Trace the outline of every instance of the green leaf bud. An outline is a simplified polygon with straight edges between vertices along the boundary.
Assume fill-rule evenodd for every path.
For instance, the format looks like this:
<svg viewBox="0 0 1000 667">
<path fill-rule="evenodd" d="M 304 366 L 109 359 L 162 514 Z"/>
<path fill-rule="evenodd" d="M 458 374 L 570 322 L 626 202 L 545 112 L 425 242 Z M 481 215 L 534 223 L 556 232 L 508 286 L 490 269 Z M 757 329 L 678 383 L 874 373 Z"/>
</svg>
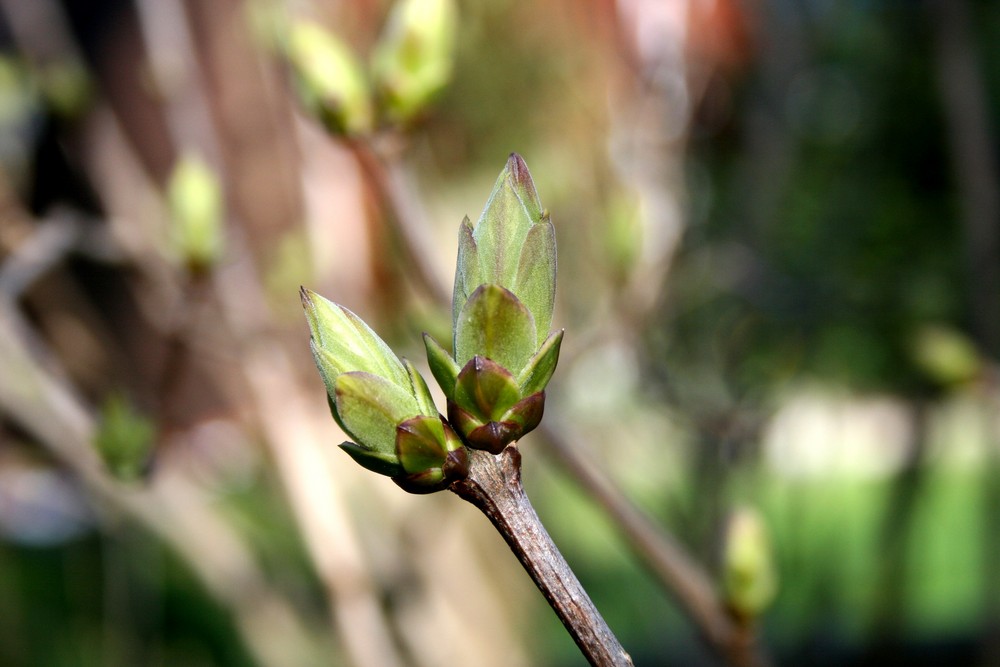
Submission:
<svg viewBox="0 0 1000 667">
<path fill-rule="evenodd" d="M 174 249 L 189 268 L 195 272 L 205 271 L 215 264 L 222 254 L 224 209 L 221 185 L 216 175 L 202 159 L 191 153 L 182 156 L 174 168 L 167 184 L 167 202 L 171 220 L 171 238 Z"/>
<path fill-rule="evenodd" d="M 760 615 L 771 603 L 777 591 L 777 577 L 774 567 L 772 549 L 766 526 L 760 514 L 752 508 L 740 508 L 730 516 L 726 530 L 723 559 L 723 585 L 726 602 L 733 611 L 744 619 L 751 619 Z"/>
<path fill-rule="evenodd" d="M 474 227 L 465 219 L 460 228 L 458 264 L 456 278 L 453 317 L 456 323 L 463 304 L 478 286 L 485 283 L 494 283 L 509 290 L 528 307 L 536 322 L 536 346 L 547 336 L 554 304 L 555 279 L 557 270 L 554 228 L 543 210 L 528 169 L 522 158 L 514 152 L 509 158 L 497 181 L 482 213 Z"/>
<path fill-rule="evenodd" d="M 109 472 L 120 480 L 129 482 L 139 480 L 148 470 L 155 440 L 155 429 L 151 421 L 136 412 L 131 404 L 123 397 L 116 394 L 108 398 L 102 406 L 98 428 L 94 443 L 97 450 Z"/>
<path fill-rule="evenodd" d="M 373 125 L 373 112 L 369 85 L 362 67 L 349 47 L 333 34 L 314 22 L 300 21 L 291 26 L 286 48 L 286 57 L 294 72 L 298 91 L 305 107 L 323 123 L 328 130 L 337 134 L 356 135 L 369 132 Z"/>
<path fill-rule="evenodd" d="M 424 334 L 430 369 L 447 397 L 449 418 L 468 446 L 496 453 L 537 426 L 544 411 L 544 389 L 556 368 L 563 332 L 550 332 L 556 281 L 556 252 L 554 228 L 545 213 L 525 163 L 517 154 L 511 154 L 475 227 L 466 217 L 461 223 L 453 306 L 453 355 L 449 355 L 436 341 Z"/>
<path fill-rule="evenodd" d="M 453 67 L 457 25 L 457 11 L 453 0 L 400 0 L 393 8 L 384 30 L 375 47 L 372 66 L 374 81 L 387 117 L 394 122 L 406 122 L 421 113 L 450 80 Z"/>
<path fill-rule="evenodd" d="M 363 466 L 377 473 L 390 476 L 403 488 L 414 493 L 426 493 L 446 488 L 452 481 L 464 477 L 468 468 L 462 441 L 438 413 L 425 380 L 410 362 L 400 360 L 382 340 L 359 318 L 347 309 L 303 288 L 300 292 L 311 334 L 311 346 L 317 366 L 326 386 L 332 414 L 340 426 L 355 441 L 343 443 L 341 448 Z"/>
<path fill-rule="evenodd" d="M 925 325 L 919 329 L 913 337 L 911 344 L 912 357 L 918 369 L 923 372 L 928 379 L 940 385 L 947 386 L 960 385 L 974 380 L 981 375 L 984 364 L 973 342 L 958 330 L 939 325 Z"/>
</svg>

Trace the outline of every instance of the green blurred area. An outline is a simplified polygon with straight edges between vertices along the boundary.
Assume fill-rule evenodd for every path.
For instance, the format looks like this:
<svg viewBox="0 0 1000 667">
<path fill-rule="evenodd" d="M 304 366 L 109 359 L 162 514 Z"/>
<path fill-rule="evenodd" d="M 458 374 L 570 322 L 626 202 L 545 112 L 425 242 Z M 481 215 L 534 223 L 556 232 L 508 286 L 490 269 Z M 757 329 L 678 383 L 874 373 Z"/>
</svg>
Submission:
<svg viewBox="0 0 1000 667">
<path fill-rule="evenodd" d="M 452 239 L 463 212 L 475 219 L 495 174 L 511 150 L 523 154 L 557 230 L 560 268 L 555 326 L 566 327 L 565 358 L 548 391 L 552 414 L 570 424 L 588 458 L 717 575 L 724 519 L 739 504 L 757 507 L 770 528 L 778 579 L 777 599 L 760 620 L 762 636 L 782 665 L 993 665 L 999 659 L 994 635 L 1000 625 L 1000 381 L 994 311 L 1000 314 L 1000 287 L 970 259 L 968 216 L 977 213 L 961 146 L 962 113 L 985 117 L 993 167 L 1000 158 L 1000 2 L 968 0 L 968 33 L 942 35 L 935 3 L 886 0 L 719 2 L 732 13 L 691 29 L 688 71 L 621 46 L 631 26 L 602 24 L 629 2 L 460 2 L 454 77 L 425 116 L 408 129 L 406 161 L 426 202 L 434 239 Z M 86 517 L 59 514 L 34 486 L 21 496 L 10 480 L 59 462 L 37 451 L 11 418 L 0 422 L 0 536 L 0 666 L 255 665 L 233 621 L 178 554 L 139 527 L 104 515 L 102 504 L 64 477 Z M 671 598 L 634 558 L 616 527 L 558 466 L 538 454 L 529 435 L 524 442 L 527 490 L 555 540 L 638 665 L 712 665 L 716 663 Z M 0 151 L 6 188 L 38 217 L 61 205 L 92 212 L 95 186 L 73 158 L 75 124 L 45 99 L 42 73 L 7 35 L 0 84 Z M 318 636 L 332 623 L 320 582 L 267 456 L 236 484 L 212 488 L 213 499 L 259 557 L 269 583 L 292 600 Z M 418 358 L 417 329 L 441 329 L 447 312 L 411 295 L 401 254 L 378 250 L 369 286 L 356 290 L 397 350 Z M 261 226 L 260 257 L 274 258 L 275 282 L 293 305 L 274 306 L 274 328 L 297 326 L 294 283 L 322 273 L 309 258 L 279 257 L 310 250 L 296 219 Z M 577 648 L 538 597 L 507 613 L 536 665 L 580 665 Z M 136 279 L 127 268 L 99 269 L 79 259 L 66 276 L 36 292 L 25 311 L 41 324 L 49 294 L 87 295 L 96 310 L 117 308 L 120 285 Z M 941 66 L 951 47 L 969 50 L 981 76 L 984 109 L 949 106 Z M 95 404 L 130 381 L 152 423 L 162 407 L 135 376 L 92 377 L 70 362 L 70 375 Z M 103 343 L 110 357 L 140 350 L 146 330 L 118 312 Z M 681 231 L 675 252 L 649 255 L 663 220 L 651 213 L 664 197 L 676 205 Z M 374 2 L 344 13 L 341 23 L 359 49 L 389 4 Z M 377 593 L 386 610 L 403 609 L 413 592 L 392 577 Z M 68 10 L 82 45 L 114 39 Z M 363 524 L 389 513 L 351 498 Z M 301 326 L 288 338 L 305 349 Z M 115 2 L 90 7 L 113 15 Z M 452 261 L 452 245 L 434 261 Z M 122 94 L 104 80 L 103 95 Z"/>
</svg>

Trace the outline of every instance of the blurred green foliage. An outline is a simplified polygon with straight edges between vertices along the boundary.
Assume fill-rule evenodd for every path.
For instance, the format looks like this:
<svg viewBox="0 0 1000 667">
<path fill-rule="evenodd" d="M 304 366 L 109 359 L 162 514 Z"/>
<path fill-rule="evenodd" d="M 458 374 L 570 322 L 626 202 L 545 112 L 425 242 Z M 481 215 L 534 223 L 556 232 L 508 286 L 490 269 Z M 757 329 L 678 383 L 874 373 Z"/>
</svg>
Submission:
<svg viewBox="0 0 1000 667">
<path fill-rule="evenodd" d="M 637 502 L 708 563 L 719 565 L 718 534 L 729 507 L 748 502 L 759 508 L 771 532 L 781 588 L 763 620 L 764 636 L 785 664 L 848 664 L 879 638 L 875 627 L 884 599 L 887 520 L 903 526 L 899 575 L 904 583 L 897 630 L 908 642 L 976 644 L 986 619 L 984 596 L 998 575 L 989 550 L 995 543 L 996 443 L 983 423 L 996 413 L 975 393 L 998 354 L 973 333 L 961 214 L 928 17 L 922 4 L 889 0 L 839 2 L 761 2 L 747 20 L 756 31 L 741 63 L 710 77 L 685 141 L 684 239 L 651 318 L 625 342 L 591 344 L 553 377 L 549 400 L 568 415 L 599 461 Z M 618 183 L 607 158 L 613 121 L 605 72 L 619 55 L 585 31 L 593 26 L 563 3 L 461 2 L 453 76 L 429 116 L 412 130 L 413 158 L 433 213 L 475 200 L 494 176 L 497 159 L 516 149 L 528 157 L 560 243 L 560 292 L 555 324 L 567 327 L 567 347 L 592 324 L 610 317 L 644 244 L 633 183 Z M 0 664 L 42 666 L 110 664 L 94 656 L 118 657 L 118 664 L 251 665 L 227 617 L 176 558 L 145 534 L 126 539 L 94 533 L 60 545 L 27 547 L 7 531 L 0 541 Z M 638 664 L 701 664 L 705 653 L 669 598 L 634 561 L 610 524 L 561 472 L 534 459 L 524 481 L 549 530 Z M 799 478 L 761 452 L 766 421 L 805 385 L 860 397 L 890 395 L 906 406 L 924 405 L 934 417 L 923 456 L 877 475 L 837 470 Z M 239 529 L 248 535 L 268 571 L 302 606 L 326 623 L 323 595 L 277 483 L 265 476 L 219 494 Z M 17 58 L 0 61 L 0 115 L 4 163 L 18 182 L 32 179 L 28 163 L 42 106 L 41 83 Z M 152 437 L 150 424 L 119 401 L 108 404 L 100 441 L 112 468 L 136 475 Z M 1000 126 L 1000 2 L 972 1 L 974 50 L 987 84 L 988 117 Z M 518 617 L 548 665 L 578 664 L 579 652 L 541 603 Z M 345 96 L 352 118 L 328 118 L 333 125 L 367 130 L 373 122 L 365 76 L 355 72 Z M 293 238 L 274 283 L 292 285 L 306 264 L 307 239 Z M 201 177 L 199 210 L 217 217 L 220 194 Z M 901 516 L 892 514 L 908 473 L 917 475 L 913 500 Z M 420 303 L 412 311 L 447 339 L 447 320 Z M 462 213 L 432 222 L 452 232 Z M 314 89 L 312 103 L 345 103 Z M 212 231 L 199 244 L 218 256 Z M 77 80 L 70 76 L 66 99 L 77 99 Z M 601 388 L 581 393 L 575 377 Z"/>
</svg>

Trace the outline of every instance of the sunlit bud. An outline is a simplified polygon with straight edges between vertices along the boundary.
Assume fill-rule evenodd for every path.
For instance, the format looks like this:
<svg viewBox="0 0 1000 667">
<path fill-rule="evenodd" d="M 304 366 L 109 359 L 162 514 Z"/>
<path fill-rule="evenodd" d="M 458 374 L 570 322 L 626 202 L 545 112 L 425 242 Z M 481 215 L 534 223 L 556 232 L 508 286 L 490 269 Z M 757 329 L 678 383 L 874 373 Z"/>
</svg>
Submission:
<svg viewBox="0 0 1000 667">
<path fill-rule="evenodd" d="M 396 122 L 405 122 L 420 113 L 447 84 L 452 74 L 457 23 L 457 11 L 453 0 L 399 0 L 393 8 L 385 28 L 376 45 L 373 57 L 373 73 L 376 87 L 387 117 Z"/>
<path fill-rule="evenodd" d="M 475 227 L 466 219 L 461 223 L 453 308 L 453 354 L 449 354 L 434 339 L 424 335 L 431 370 L 448 399 L 449 418 L 469 446 L 496 453 L 537 426 L 544 409 L 544 389 L 556 367 L 563 331 L 550 332 L 556 276 L 555 236 L 553 226 L 542 209 L 528 169 L 519 155 L 511 154 Z"/>
<path fill-rule="evenodd" d="M 939 325 L 925 325 L 918 330 L 912 341 L 911 351 L 916 365 L 929 379 L 941 385 L 957 385 L 974 379 L 982 373 L 983 363 L 975 346 L 970 339 L 957 330 Z"/>
<path fill-rule="evenodd" d="M 224 206 L 221 186 L 215 173 L 197 156 L 189 153 L 182 156 L 171 174 L 167 188 L 167 197 L 171 220 L 171 237 L 174 250 L 192 271 L 201 272 L 211 268 L 221 256 L 223 251 Z"/>
<path fill-rule="evenodd" d="M 770 605 L 777 591 L 777 576 L 774 568 L 772 548 L 766 526 L 760 514 L 751 508 L 740 508 L 731 515 L 728 522 L 725 537 L 723 564 L 723 585 L 726 602 L 735 613 L 746 619 L 757 617 Z"/>
<path fill-rule="evenodd" d="M 299 93 L 306 108 L 324 124 L 329 131 L 339 134 L 356 135 L 371 131 L 373 124 L 373 114 L 369 84 L 363 69 L 351 49 L 337 37 L 316 23 L 303 21 L 294 24 L 291 28 L 287 46 L 287 58 L 294 72 Z"/>
<path fill-rule="evenodd" d="M 466 476 L 468 463 L 462 442 L 437 411 L 425 381 L 409 362 L 400 360 L 382 340 L 358 317 L 347 309 L 303 288 L 301 296 L 311 334 L 311 347 L 317 367 L 326 387 L 332 414 L 340 426 L 354 441 L 341 444 L 341 448 L 365 468 L 390 477 L 405 490 L 416 493 L 426 493 L 446 488 L 452 481 Z"/>
</svg>

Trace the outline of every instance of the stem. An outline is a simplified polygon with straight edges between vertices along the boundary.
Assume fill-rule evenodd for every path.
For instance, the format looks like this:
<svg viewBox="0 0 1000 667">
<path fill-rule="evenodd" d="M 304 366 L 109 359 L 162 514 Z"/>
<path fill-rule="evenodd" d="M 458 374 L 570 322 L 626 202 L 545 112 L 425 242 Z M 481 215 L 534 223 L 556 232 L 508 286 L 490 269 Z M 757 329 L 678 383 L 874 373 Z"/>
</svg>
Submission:
<svg viewBox="0 0 1000 667">
<path fill-rule="evenodd" d="M 614 635 L 545 529 L 530 503 L 521 484 L 520 454 L 515 446 L 508 446 L 499 456 L 493 456 L 483 451 L 470 451 L 470 467 L 467 479 L 452 484 L 451 490 L 483 512 L 499 532 L 555 612 L 591 665 L 618 667 L 632 667 L 632 660 Z"/>
</svg>

